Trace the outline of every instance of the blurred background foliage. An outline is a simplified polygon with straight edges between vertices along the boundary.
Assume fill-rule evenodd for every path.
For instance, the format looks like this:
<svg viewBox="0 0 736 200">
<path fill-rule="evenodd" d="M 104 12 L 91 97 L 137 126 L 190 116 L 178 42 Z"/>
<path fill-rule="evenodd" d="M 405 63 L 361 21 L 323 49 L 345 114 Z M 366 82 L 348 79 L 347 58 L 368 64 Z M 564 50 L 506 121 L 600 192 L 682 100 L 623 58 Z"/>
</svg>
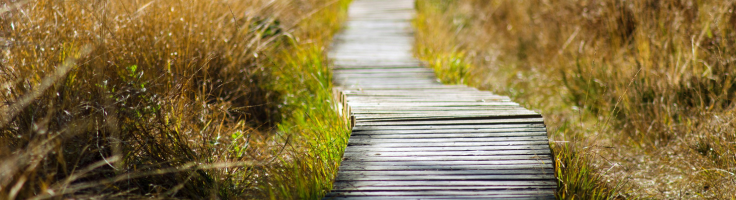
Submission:
<svg viewBox="0 0 736 200">
<path fill-rule="evenodd" d="M 735 1 L 657 0 L 628 1 L 620 0 L 543 0 L 535 1 L 475 0 L 461 1 L 432 0 L 417 2 L 419 14 L 415 23 L 418 30 L 416 54 L 435 68 L 446 82 L 465 83 L 511 96 L 514 100 L 543 114 L 549 127 L 551 143 L 557 157 L 560 186 L 558 197 L 562 199 L 645 198 L 698 198 L 727 199 L 736 196 L 730 188 L 736 186 L 736 125 L 734 101 L 736 97 L 735 75 L 736 9 Z M 438 65 L 435 58 L 450 57 L 446 62 L 457 60 L 470 66 L 468 71 L 447 69 L 448 64 Z"/>
</svg>

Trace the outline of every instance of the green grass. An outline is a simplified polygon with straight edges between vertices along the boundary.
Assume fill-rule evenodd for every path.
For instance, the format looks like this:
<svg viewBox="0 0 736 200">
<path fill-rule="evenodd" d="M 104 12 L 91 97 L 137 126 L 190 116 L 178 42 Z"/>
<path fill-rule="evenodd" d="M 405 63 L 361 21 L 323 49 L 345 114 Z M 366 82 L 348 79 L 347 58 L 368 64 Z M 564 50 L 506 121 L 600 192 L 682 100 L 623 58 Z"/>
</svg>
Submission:
<svg viewBox="0 0 736 200">
<path fill-rule="evenodd" d="M 283 102 L 281 110 L 282 120 L 277 126 L 279 135 L 285 145 L 285 154 L 279 158 L 283 167 L 266 173 L 272 174 L 271 180 L 267 180 L 268 184 L 263 184 L 261 189 L 269 193 L 271 199 L 317 199 L 322 197 L 331 190 L 331 185 L 336 175 L 350 133 L 348 125 L 342 116 L 337 112 L 336 104 L 332 94 L 332 74 L 325 52 L 327 42 L 338 29 L 341 22 L 346 15 L 346 11 L 350 1 L 337 1 L 330 9 L 317 13 L 315 18 L 302 24 L 309 30 L 320 30 L 324 32 L 315 32 L 303 33 L 305 38 L 310 38 L 309 42 L 295 45 L 291 48 L 281 52 L 271 61 L 277 67 L 272 70 L 276 79 L 269 87 L 271 91 L 276 91 L 283 95 Z"/>
<path fill-rule="evenodd" d="M 283 92 L 286 109 L 283 113 L 285 120 L 278 124 L 278 133 L 285 143 L 287 153 L 279 159 L 283 164 L 284 168 L 269 172 L 272 176 L 272 184 L 264 184 L 262 189 L 272 194 L 270 199 L 315 199 L 320 198 L 329 192 L 341 160 L 350 132 L 345 120 L 336 111 L 335 102 L 332 95 L 332 84 L 331 71 L 328 67 L 321 45 L 311 45 L 304 47 L 300 47 L 295 51 L 289 51 L 285 58 L 279 60 L 282 67 L 274 71 L 279 78 L 274 84 L 275 90 Z"/>
</svg>

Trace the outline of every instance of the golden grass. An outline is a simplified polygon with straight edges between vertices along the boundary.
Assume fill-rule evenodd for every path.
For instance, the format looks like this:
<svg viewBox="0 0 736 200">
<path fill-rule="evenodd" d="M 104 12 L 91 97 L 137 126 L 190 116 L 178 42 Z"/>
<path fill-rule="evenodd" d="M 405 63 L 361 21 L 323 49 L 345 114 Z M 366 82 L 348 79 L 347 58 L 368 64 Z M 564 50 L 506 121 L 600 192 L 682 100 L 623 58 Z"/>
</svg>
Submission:
<svg viewBox="0 0 736 200">
<path fill-rule="evenodd" d="M 566 165 L 558 165 L 561 199 L 620 198 L 655 198 L 662 199 L 685 198 L 729 199 L 736 197 L 736 173 L 736 97 L 734 56 L 736 37 L 736 4 L 732 1 L 659 1 L 655 0 L 637 1 L 606 0 L 596 1 L 567 0 L 549 1 L 472 0 L 466 1 L 438 1 L 419 1 L 417 53 L 422 58 L 436 58 L 448 53 L 461 55 L 455 58 L 470 65 L 470 72 L 461 77 L 466 83 L 510 96 L 527 107 L 537 109 L 544 115 L 557 159 Z M 580 161 L 575 169 L 565 169 L 574 161 Z"/>
<path fill-rule="evenodd" d="M 35 1 L 5 1 L 0 13 L 0 102 L 0 194 L 0 199 L 53 198 L 66 197 L 87 198 L 140 197 L 157 198 L 315 198 L 328 189 L 345 137 L 345 127 L 333 111 L 329 102 L 330 84 L 315 88 L 303 86 L 304 81 L 314 83 L 312 76 L 296 77 L 292 75 L 317 73 L 319 81 L 331 80 L 322 55 L 325 42 L 336 30 L 345 13 L 347 1 L 310 0 L 242 1 L 163 0 L 157 1 L 122 0 L 118 1 L 77 0 L 73 1 L 39 0 Z"/>
</svg>

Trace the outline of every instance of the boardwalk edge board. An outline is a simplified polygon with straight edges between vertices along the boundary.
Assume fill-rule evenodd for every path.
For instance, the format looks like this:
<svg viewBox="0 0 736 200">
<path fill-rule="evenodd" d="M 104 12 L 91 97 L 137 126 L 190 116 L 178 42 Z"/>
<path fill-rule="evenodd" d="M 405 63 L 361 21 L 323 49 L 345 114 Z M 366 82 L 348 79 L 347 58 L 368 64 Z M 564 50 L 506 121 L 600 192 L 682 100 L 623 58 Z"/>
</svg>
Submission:
<svg viewBox="0 0 736 200">
<path fill-rule="evenodd" d="M 507 97 L 463 85 L 443 85 L 426 63 L 413 57 L 412 46 L 414 41 L 411 21 L 414 14 L 414 0 L 354 0 L 349 8 L 347 21 L 343 29 L 335 38 L 328 56 L 332 61 L 335 107 L 353 129 L 331 191 L 324 199 L 553 199 L 558 184 L 554 175 L 553 157 L 542 115 L 522 107 Z"/>
</svg>

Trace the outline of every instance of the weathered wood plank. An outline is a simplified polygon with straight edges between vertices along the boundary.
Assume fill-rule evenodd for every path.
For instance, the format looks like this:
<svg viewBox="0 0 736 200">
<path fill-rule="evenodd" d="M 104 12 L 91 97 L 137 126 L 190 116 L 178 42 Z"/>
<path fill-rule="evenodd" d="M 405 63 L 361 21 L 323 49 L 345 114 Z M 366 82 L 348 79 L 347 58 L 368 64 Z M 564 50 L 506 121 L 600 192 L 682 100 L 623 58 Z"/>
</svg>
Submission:
<svg viewBox="0 0 736 200">
<path fill-rule="evenodd" d="M 384 112 L 391 113 L 389 112 L 405 113 L 409 113 L 413 111 L 419 112 L 426 111 L 474 111 L 481 112 L 497 110 L 506 110 L 515 109 L 515 106 L 495 106 L 473 107 L 397 107 L 379 106 L 374 107 L 364 107 L 356 108 L 358 107 L 352 109 L 353 113 L 365 113 L 380 112 Z"/>
<path fill-rule="evenodd" d="M 498 142 L 521 141 L 543 141 L 548 142 L 548 138 L 545 136 L 516 136 L 514 137 L 488 137 L 468 138 L 464 137 L 446 138 L 379 138 L 370 138 L 362 137 L 350 138 L 349 141 L 350 144 L 379 144 L 402 143 L 440 143 L 444 144 L 446 143 L 469 142 L 478 143 L 489 142 Z"/>
<path fill-rule="evenodd" d="M 515 195 L 554 195 L 554 190 L 494 190 L 490 195 L 488 191 L 454 191 L 450 190 L 448 191 L 383 191 L 379 191 L 363 192 L 359 191 L 349 192 L 340 192 L 334 195 L 341 196 L 415 196 L 417 195 L 450 196 L 460 195 L 465 196 L 480 196 Z"/>
<path fill-rule="evenodd" d="M 377 167 L 381 166 L 388 167 L 398 167 L 398 168 L 410 166 L 436 167 L 443 166 L 454 166 L 461 165 L 459 166 L 480 165 L 519 165 L 538 164 L 542 165 L 547 164 L 551 164 L 551 162 L 544 162 L 550 160 L 538 159 L 521 159 L 519 160 L 496 160 L 474 161 L 444 161 L 440 162 L 432 161 L 366 161 L 354 161 L 348 160 L 341 163 L 341 167 L 354 167 L 358 168 L 367 167 Z"/>
<path fill-rule="evenodd" d="M 425 174 L 413 176 L 397 176 L 375 175 L 357 175 L 339 174 L 336 180 L 341 181 L 388 181 L 411 180 L 547 180 L 554 179 L 554 174 L 543 174 L 539 173 L 537 174 L 525 174 L 503 175 L 435 175 Z"/>
<path fill-rule="evenodd" d="M 427 68 L 419 67 L 414 67 L 410 68 L 388 68 L 366 69 L 347 69 L 349 68 L 334 69 L 335 73 L 349 72 L 350 73 L 401 73 L 418 72 L 422 72 L 433 73 L 433 70 Z M 359 66 L 378 66 L 373 64 L 368 63 L 363 64 Z M 411 65 L 410 65 L 402 63 L 398 63 L 400 64 L 394 64 L 392 65 L 411 66 Z M 419 64 L 417 63 L 411 63 L 414 64 Z M 414 66 L 420 66 L 418 65 L 413 65 Z"/>
<path fill-rule="evenodd" d="M 444 185 L 438 186 L 403 186 L 381 187 L 370 186 L 358 187 L 333 187 L 333 192 L 337 192 L 358 191 L 362 190 L 365 191 L 405 191 L 409 190 L 418 191 L 431 190 L 435 191 L 446 190 L 456 190 L 460 191 L 465 190 L 483 190 L 506 189 L 555 189 L 557 185 L 542 186 L 512 185 L 494 185 L 472 186 L 445 185 Z"/>
<path fill-rule="evenodd" d="M 361 114 L 353 113 L 354 116 L 358 117 L 362 120 L 373 119 L 390 119 L 411 118 L 415 118 L 419 119 L 424 118 L 431 118 L 444 117 L 459 118 L 482 117 L 495 117 L 504 116 L 525 117 L 529 116 L 534 117 L 540 117 L 539 113 L 532 111 L 519 109 L 515 110 L 503 109 L 505 110 L 486 110 L 477 112 L 469 111 L 465 112 L 461 111 L 445 110 L 447 111 L 429 111 L 414 113 L 365 113 Z M 353 105 L 348 103 L 349 107 Z"/>
<path fill-rule="evenodd" d="M 477 156 L 425 156 L 419 157 L 415 156 L 397 157 L 375 157 L 353 156 L 347 156 L 343 157 L 343 162 L 347 161 L 356 162 L 402 162 L 423 161 L 421 162 L 438 161 L 444 162 L 449 161 L 491 161 L 514 160 L 532 160 L 551 159 L 551 155 L 479 155 Z"/>
<path fill-rule="evenodd" d="M 553 200 L 555 199 L 554 195 L 550 196 L 526 195 L 506 195 L 484 196 L 464 196 L 460 195 L 446 196 L 361 196 L 357 197 L 353 196 L 348 197 L 332 196 L 334 194 L 327 194 L 329 195 L 323 199 L 328 200 L 373 200 L 377 199 L 388 200 L 402 199 L 407 200 L 414 200 L 421 199 L 423 200 L 428 199 L 437 200 L 441 199 L 448 200 L 450 199 L 455 200 L 460 200 L 483 199 L 500 199 L 523 200 Z"/>
<path fill-rule="evenodd" d="M 355 91 L 358 92 L 363 91 L 367 91 L 400 90 L 414 91 L 418 89 L 425 90 L 433 89 L 438 90 L 446 89 L 447 90 L 471 91 L 473 90 L 477 91 L 477 89 L 473 88 L 463 85 L 432 85 L 430 86 L 422 86 L 400 87 L 402 86 L 396 87 L 365 87 L 367 88 L 359 87 L 353 87 L 337 86 L 345 90 Z M 381 72 L 380 69 L 375 69 L 377 70 L 372 72 L 377 72 L 390 74 L 395 73 L 402 73 L 400 72 L 392 71 L 386 72 Z M 343 72 L 348 73 L 352 73 L 354 70 L 342 70 Z M 425 71 L 423 72 L 416 72 L 419 73 L 434 73 L 431 71 Z M 424 67 L 418 67 L 416 69 L 420 69 Z M 411 73 L 410 71 L 405 73 Z M 365 68 L 361 70 L 366 70 Z M 390 68 L 386 70 L 391 70 Z M 373 74 L 369 72 L 368 74 Z M 414 69 L 416 68 L 412 68 L 410 69 Z"/>
<path fill-rule="evenodd" d="M 504 175 L 527 174 L 554 174 L 554 169 L 514 169 L 512 170 L 410 170 L 388 171 L 346 171 L 341 174 L 354 175 L 370 175 L 393 176 L 406 176 L 429 175 L 435 175 L 439 176 L 446 175 Z"/>
<path fill-rule="evenodd" d="M 403 93 L 393 93 L 375 94 L 353 93 L 344 93 L 349 100 L 356 101 L 385 100 L 387 101 L 403 99 L 414 99 L 418 100 L 436 98 L 451 100 L 473 99 L 477 102 L 493 101 L 504 100 L 509 100 L 509 98 L 491 94 L 469 94 L 455 93 L 433 94 L 433 92 L 427 92 L 423 90 L 418 91 L 407 91 Z M 423 94 L 411 94 L 409 93 L 421 93 Z"/>
<path fill-rule="evenodd" d="M 353 132 L 365 131 L 386 130 L 434 130 L 455 129 L 459 130 L 468 129 L 497 129 L 520 128 L 543 128 L 547 127 L 543 124 L 538 124 L 530 123 L 528 124 L 506 124 L 484 125 L 426 125 L 404 126 L 389 126 L 391 125 L 383 126 L 357 126 L 352 129 Z"/>
<path fill-rule="evenodd" d="M 405 147 L 395 147 L 373 146 L 369 146 L 367 145 L 359 146 L 360 145 L 352 146 L 344 151 L 346 152 L 355 151 L 363 151 L 386 152 L 401 152 L 430 151 L 432 152 L 437 151 L 492 151 L 515 150 L 545 149 L 549 149 L 549 143 L 543 143 L 545 144 L 529 145 L 509 145 L 487 146 L 455 146 L 433 147 L 417 147 L 413 146 Z"/>
<path fill-rule="evenodd" d="M 415 129 L 409 129 L 409 128 L 398 130 L 361 130 L 361 129 L 353 131 L 353 134 L 415 134 L 438 133 L 496 133 L 519 132 L 546 132 L 546 129 L 543 127 L 525 127 L 521 128 L 511 127 L 485 128 L 454 129 L 421 129 L 418 127 L 412 127 Z"/>
<path fill-rule="evenodd" d="M 455 120 L 451 119 L 438 120 L 426 121 L 389 121 L 367 122 L 357 122 L 356 127 L 361 126 L 376 126 L 393 125 L 391 126 L 402 125 L 412 126 L 421 125 L 470 125 L 481 124 L 485 125 L 492 124 L 504 124 L 537 123 L 542 123 L 544 122 L 542 118 L 518 118 L 514 119 L 459 119 Z"/>
<path fill-rule="evenodd" d="M 490 165 L 492 164 L 480 165 L 467 164 L 459 165 L 361 165 L 361 163 L 354 164 L 350 165 L 341 165 L 339 169 L 340 172 L 349 171 L 384 171 L 407 170 L 482 170 L 505 169 L 523 169 L 527 168 L 532 169 L 543 169 L 547 168 L 552 169 L 553 165 L 550 163 L 516 163 L 506 162 L 506 164 L 500 164 Z"/>
<path fill-rule="evenodd" d="M 455 195 L 451 196 L 361 196 L 357 197 L 353 196 L 348 197 L 332 196 L 325 197 L 324 199 L 329 200 L 347 200 L 345 199 L 354 200 L 371 200 L 380 199 L 393 200 L 398 199 L 411 200 L 415 200 L 419 199 L 424 200 L 426 199 L 437 200 L 441 199 L 446 200 L 461 200 L 484 199 L 500 199 L 523 200 L 551 200 L 555 199 L 554 195 L 550 196 L 526 195 L 507 195 L 485 196 L 470 196 Z"/>
<path fill-rule="evenodd" d="M 452 147 L 463 146 L 467 147 L 474 146 L 510 146 L 515 145 L 519 146 L 526 145 L 542 145 L 549 144 L 549 141 L 540 139 L 539 140 L 517 141 L 500 141 L 478 142 L 437 142 L 433 143 L 411 142 L 382 143 L 358 142 L 352 142 L 348 143 L 348 146 L 361 146 L 384 147 Z"/>
<path fill-rule="evenodd" d="M 352 133 L 351 139 L 410 139 L 414 138 L 416 139 L 423 138 L 421 139 L 438 138 L 477 138 L 500 137 L 509 137 L 532 136 L 546 136 L 547 132 L 539 132 L 512 132 L 490 133 L 458 133 L 442 134 L 438 133 L 422 134 L 415 134 L 411 133 L 403 134 L 366 134 Z"/>
<path fill-rule="evenodd" d="M 393 181 L 389 182 L 385 181 L 362 181 L 358 182 L 354 181 L 336 181 L 332 186 L 336 188 L 357 187 L 390 187 L 413 186 L 446 186 L 450 185 L 461 186 L 548 186 L 557 185 L 556 181 L 525 181 L 503 180 L 490 180 L 486 181 Z"/>
<path fill-rule="evenodd" d="M 437 103 L 431 102 L 425 103 L 421 102 L 403 103 L 395 103 L 391 102 L 385 103 L 364 103 L 352 102 L 348 105 L 355 107 L 364 107 L 387 106 L 403 106 L 426 107 L 449 107 L 468 106 L 468 107 L 472 106 L 476 107 L 491 106 L 499 106 L 518 105 L 517 103 L 511 102 L 467 102 Z"/>
<path fill-rule="evenodd" d="M 344 158 L 371 157 L 421 157 L 428 156 L 426 157 L 439 156 L 476 156 L 499 155 L 525 155 L 523 154 L 532 155 L 550 155 L 551 151 L 548 149 L 537 149 L 533 150 L 507 150 L 485 151 L 439 151 L 421 152 L 417 151 L 405 152 L 377 151 L 348 151 L 344 153 Z"/>
</svg>

